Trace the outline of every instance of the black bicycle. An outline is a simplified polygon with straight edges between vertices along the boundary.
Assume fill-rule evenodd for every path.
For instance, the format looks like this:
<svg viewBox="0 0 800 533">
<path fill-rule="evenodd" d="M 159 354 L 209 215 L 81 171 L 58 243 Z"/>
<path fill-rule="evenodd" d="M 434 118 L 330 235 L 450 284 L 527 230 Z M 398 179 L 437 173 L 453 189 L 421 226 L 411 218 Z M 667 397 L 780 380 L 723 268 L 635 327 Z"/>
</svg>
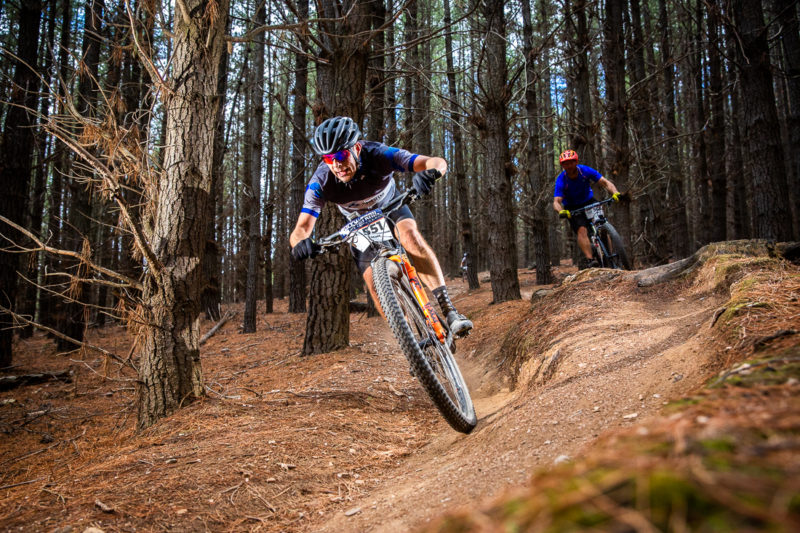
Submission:
<svg viewBox="0 0 800 533">
<path fill-rule="evenodd" d="M 412 203 L 417 197 L 415 192 L 409 191 L 395 198 L 385 209 L 375 209 L 349 222 L 337 232 L 318 241 L 324 250 L 346 243 L 352 245 L 363 253 L 371 248 L 377 251 L 377 256 L 371 262 L 374 283 L 381 307 L 393 333 L 411 366 L 413 373 L 448 423 L 456 430 L 465 433 L 470 433 L 478 421 L 467 386 L 453 356 L 455 349 L 453 334 L 431 304 L 408 256 L 394 235 L 393 223 L 387 215 L 405 205 Z"/>
<path fill-rule="evenodd" d="M 602 206 L 613 201 L 612 197 L 574 210 L 570 210 L 570 216 L 584 212 L 589 222 L 588 234 L 592 247 L 593 257 L 601 267 L 608 268 L 630 270 L 631 266 L 621 237 L 611 223 L 606 219 Z"/>
</svg>

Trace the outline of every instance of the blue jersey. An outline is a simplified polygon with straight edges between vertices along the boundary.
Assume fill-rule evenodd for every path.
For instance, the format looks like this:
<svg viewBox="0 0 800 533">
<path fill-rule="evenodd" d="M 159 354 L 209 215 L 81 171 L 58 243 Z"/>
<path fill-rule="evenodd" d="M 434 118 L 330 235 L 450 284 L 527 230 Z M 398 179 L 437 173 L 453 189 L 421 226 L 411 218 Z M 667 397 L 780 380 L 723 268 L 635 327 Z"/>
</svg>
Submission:
<svg viewBox="0 0 800 533">
<path fill-rule="evenodd" d="M 599 172 L 592 168 L 584 165 L 577 165 L 578 176 L 574 179 L 567 178 L 566 171 L 562 171 L 556 178 L 554 197 L 561 197 L 565 208 L 579 206 L 593 200 L 593 192 L 591 188 L 591 184 L 596 183 L 603 177 Z"/>
<path fill-rule="evenodd" d="M 331 202 L 337 205 L 342 213 L 349 218 L 387 204 L 395 195 L 395 182 L 392 175 L 394 171 L 412 172 L 414 161 L 419 156 L 402 149 L 391 147 L 377 142 L 363 141 L 357 170 L 353 178 L 346 183 L 338 180 L 323 161 L 315 171 L 306 188 L 302 212 L 318 217 L 326 202 Z"/>
</svg>

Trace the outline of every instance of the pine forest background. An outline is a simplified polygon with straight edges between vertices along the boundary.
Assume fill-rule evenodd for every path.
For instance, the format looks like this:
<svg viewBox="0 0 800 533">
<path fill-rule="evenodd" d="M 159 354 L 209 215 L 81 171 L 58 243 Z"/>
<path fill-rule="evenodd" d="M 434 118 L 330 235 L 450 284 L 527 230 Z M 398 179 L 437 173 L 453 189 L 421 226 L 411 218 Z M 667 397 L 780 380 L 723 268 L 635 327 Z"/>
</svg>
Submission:
<svg viewBox="0 0 800 533">
<path fill-rule="evenodd" d="M 353 116 L 368 139 L 447 159 L 450 170 L 429 198 L 413 206 L 421 230 L 435 250 L 447 275 L 458 276 L 462 253 L 470 251 L 472 287 L 479 282 L 474 272 L 489 270 L 495 302 L 519 297 L 516 268 L 536 267 L 538 283 L 550 283 L 550 265 L 575 256 L 574 238 L 550 207 L 560 151 L 570 148 L 631 196 L 631 202 L 609 206 L 608 215 L 625 239 L 636 268 L 684 258 L 708 242 L 752 238 L 786 241 L 799 238 L 800 144 L 800 37 L 797 0 L 511 0 L 352 0 L 310 3 L 306 0 L 201 0 L 155 1 L 1 0 L 0 5 L 1 185 L 0 368 L 12 365 L 12 335 L 30 336 L 34 325 L 47 330 L 62 351 L 82 347 L 85 329 L 124 319 L 137 339 L 137 358 L 108 354 L 135 368 L 141 378 L 139 422 L 142 428 L 193 395 L 201 395 L 197 323 L 200 312 L 218 320 L 221 303 L 246 302 L 243 329 L 256 329 L 256 315 L 271 312 L 274 299 L 288 298 L 291 312 L 309 311 L 306 353 L 328 350 L 347 342 L 346 324 L 323 332 L 313 321 L 325 315 L 324 296 L 345 301 L 364 289 L 345 252 L 304 264 L 291 261 L 288 239 L 300 209 L 304 187 L 318 162 L 307 142 L 315 124 L 338 113 Z M 179 376 L 173 398 L 156 397 L 153 377 L 165 352 Z M 340 218 L 327 210 L 317 224 L 318 237 L 339 228 Z M 397 175 L 402 188 L 410 184 L 410 175 Z"/>
</svg>

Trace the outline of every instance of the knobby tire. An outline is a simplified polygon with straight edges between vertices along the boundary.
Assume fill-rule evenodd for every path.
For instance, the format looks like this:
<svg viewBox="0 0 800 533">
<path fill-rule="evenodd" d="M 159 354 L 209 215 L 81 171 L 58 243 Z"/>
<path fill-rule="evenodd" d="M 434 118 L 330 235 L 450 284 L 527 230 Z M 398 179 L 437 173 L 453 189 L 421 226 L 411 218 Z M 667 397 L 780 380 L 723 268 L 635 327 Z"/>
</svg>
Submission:
<svg viewBox="0 0 800 533">
<path fill-rule="evenodd" d="M 610 250 L 612 257 L 608 258 L 612 260 L 612 268 L 628 270 L 632 269 L 621 237 L 613 226 L 608 222 L 607 222 L 601 226 L 601 231 L 608 237 L 604 243 Z"/>
<path fill-rule="evenodd" d="M 458 432 L 470 433 L 478 422 L 467 387 L 450 350 L 436 338 L 435 334 L 426 323 L 424 315 L 412 293 L 410 285 L 398 263 L 382 257 L 373 262 L 373 277 L 377 294 L 391 329 L 413 369 L 415 375 L 447 422 Z M 430 340 L 424 350 L 420 346 L 420 341 Z"/>
</svg>

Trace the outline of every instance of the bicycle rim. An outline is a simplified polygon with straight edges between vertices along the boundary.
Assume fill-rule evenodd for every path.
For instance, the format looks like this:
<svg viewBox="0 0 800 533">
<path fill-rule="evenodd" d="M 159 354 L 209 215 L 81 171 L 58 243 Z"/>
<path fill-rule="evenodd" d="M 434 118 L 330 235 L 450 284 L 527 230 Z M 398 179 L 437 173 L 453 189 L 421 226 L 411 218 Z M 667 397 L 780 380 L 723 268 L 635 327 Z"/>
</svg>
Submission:
<svg viewBox="0 0 800 533">
<path fill-rule="evenodd" d="M 440 342 L 426 320 L 424 315 L 411 290 L 409 282 L 399 265 L 382 257 L 373 264 L 374 279 L 379 298 L 390 326 L 414 370 L 416 376 L 432 400 L 444 417 L 453 428 L 468 434 L 475 426 L 477 421 L 473 405 L 465 382 L 450 350 Z"/>
</svg>

